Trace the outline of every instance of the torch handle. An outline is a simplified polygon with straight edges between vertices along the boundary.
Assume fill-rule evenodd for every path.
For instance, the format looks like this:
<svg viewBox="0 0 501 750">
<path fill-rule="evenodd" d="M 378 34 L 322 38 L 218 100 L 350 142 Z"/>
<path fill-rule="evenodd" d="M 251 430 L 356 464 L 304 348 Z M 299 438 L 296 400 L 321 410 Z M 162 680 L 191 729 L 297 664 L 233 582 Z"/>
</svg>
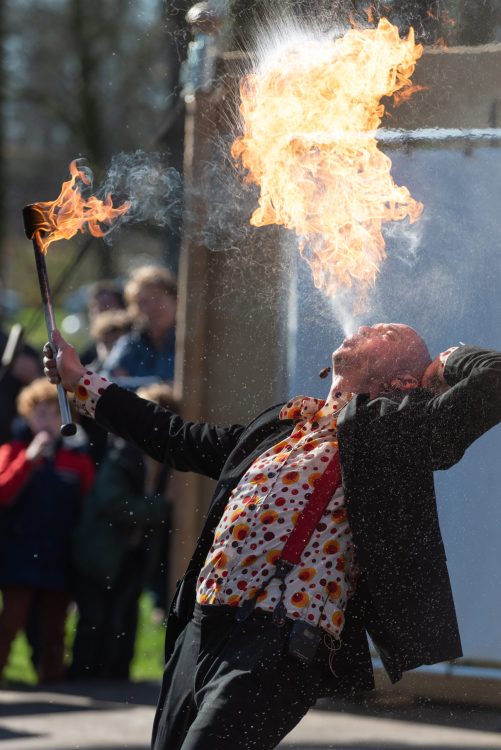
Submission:
<svg viewBox="0 0 501 750">
<path fill-rule="evenodd" d="M 57 386 L 57 390 L 61 419 L 61 426 L 60 431 L 63 436 L 73 436 L 76 432 L 76 426 L 72 421 L 71 412 L 66 391 L 65 392 L 64 388 L 60 382 Z M 57 352 L 56 348 L 50 339 L 49 344 L 54 357 L 56 356 Z"/>
<path fill-rule="evenodd" d="M 53 343 L 53 334 L 56 327 L 55 317 L 52 303 L 45 258 L 36 232 L 33 238 L 33 243 L 36 265 L 44 311 L 45 319 L 50 345 L 54 356 L 56 356 L 56 349 Z M 61 383 L 57 385 L 57 389 L 61 418 L 61 426 L 60 431 L 63 436 L 70 436 L 76 434 L 76 426 L 72 421 L 70 408 L 66 392 Z"/>
</svg>

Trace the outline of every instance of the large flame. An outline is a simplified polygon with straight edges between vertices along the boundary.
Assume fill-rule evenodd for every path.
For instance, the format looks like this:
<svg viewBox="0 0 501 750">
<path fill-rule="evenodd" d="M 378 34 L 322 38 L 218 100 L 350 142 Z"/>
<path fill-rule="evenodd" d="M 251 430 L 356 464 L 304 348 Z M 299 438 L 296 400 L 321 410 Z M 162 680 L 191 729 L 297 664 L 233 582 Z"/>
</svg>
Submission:
<svg viewBox="0 0 501 750">
<path fill-rule="evenodd" d="M 95 237 L 102 237 L 110 231 L 114 222 L 130 208 L 130 203 L 126 202 L 114 208 L 111 195 L 106 196 L 103 201 L 92 195 L 85 198 L 81 191 L 92 186 L 92 174 L 88 168 L 78 166 L 77 159 L 70 163 L 69 168 L 71 179 L 63 183 L 59 196 L 53 202 L 40 202 L 35 204 L 44 216 L 44 223 L 38 227 L 40 246 L 44 253 L 52 242 L 62 239 L 70 239 L 79 231 L 83 233 L 88 232 Z"/>
<path fill-rule="evenodd" d="M 373 283 L 385 254 L 385 245 L 382 233 L 382 223 L 407 218 L 412 222 L 420 216 L 422 205 L 414 200 L 406 187 L 396 185 L 390 173 L 392 161 L 379 150 L 375 134 L 384 112 L 381 98 L 409 88 L 416 61 L 422 55 L 422 46 L 415 44 L 412 28 L 407 38 L 401 39 L 397 28 L 383 18 L 375 29 L 352 29 L 336 40 L 315 40 L 291 47 L 244 78 L 241 85 L 241 111 L 244 134 L 233 143 L 232 154 L 247 171 L 247 179 L 260 187 L 259 207 L 252 213 L 251 224 L 258 226 L 277 224 L 295 230 L 300 239 L 301 252 L 311 266 L 315 285 L 332 296 L 340 286 L 354 285 L 364 288 Z"/>
</svg>

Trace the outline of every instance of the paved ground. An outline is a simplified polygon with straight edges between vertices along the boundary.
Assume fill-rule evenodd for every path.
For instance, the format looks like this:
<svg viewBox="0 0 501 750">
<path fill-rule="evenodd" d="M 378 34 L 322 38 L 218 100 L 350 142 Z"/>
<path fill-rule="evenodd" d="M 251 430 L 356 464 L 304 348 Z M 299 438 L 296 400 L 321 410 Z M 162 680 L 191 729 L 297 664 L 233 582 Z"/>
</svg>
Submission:
<svg viewBox="0 0 501 750">
<path fill-rule="evenodd" d="M 66 686 L 48 692 L 35 689 L 10 690 L 0 688 L 0 734 L 1 750 L 147 750 L 158 686 L 152 682 L 133 685 L 88 685 L 84 687 Z M 394 695 L 386 704 L 326 702 L 311 712 L 280 746 L 281 750 L 400 750 L 411 748 L 425 748 L 429 750 L 468 748 L 472 750 L 501 747 L 501 713 L 499 709 L 421 702 L 409 697 Z"/>
</svg>

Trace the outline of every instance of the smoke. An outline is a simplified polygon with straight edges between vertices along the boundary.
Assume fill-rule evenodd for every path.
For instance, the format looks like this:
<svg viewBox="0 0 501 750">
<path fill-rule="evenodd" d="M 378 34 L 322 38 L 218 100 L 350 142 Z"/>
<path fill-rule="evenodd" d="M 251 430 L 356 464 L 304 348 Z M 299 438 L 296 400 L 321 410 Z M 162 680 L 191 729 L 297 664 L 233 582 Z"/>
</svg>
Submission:
<svg viewBox="0 0 501 750">
<path fill-rule="evenodd" d="M 345 337 L 352 335 L 357 330 L 357 317 L 355 313 L 355 302 L 353 290 L 347 290 L 345 291 L 339 291 L 331 301 L 331 306 L 332 312 L 341 329 Z"/>
<path fill-rule="evenodd" d="M 230 149 L 234 136 L 218 136 L 213 139 L 210 159 L 203 165 L 199 165 L 199 174 L 186 197 L 186 214 L 185 231 L 191 233 L 192 240 L 198 245 L 202 245 L 213 251 L 236 251 L 253 236 L 259 240 L 259 233 L 250 225 L 249 220 L 258 198 L 258 191 L 256 186 L 246 183 L 241 172 L 237 168 L 230 155 Z"/>
<path fill-rule="evenodd" d="M 148 222 L 157 227 L 175 227 L 182 213 L 182 179 L 177 170 L 166 165 L 166 155 L 156 152 L 148 153 L 138 150 L 132 153 L 120 153 L 114 156 L 107 174 L 99 190 L 98 197 L 104 200 L 108 195 L 112 195 L 115 206 L 126 201 L 130 203 L 130 209 L 113 225 L 112 231 L 125 224 Z"/>
</svg>

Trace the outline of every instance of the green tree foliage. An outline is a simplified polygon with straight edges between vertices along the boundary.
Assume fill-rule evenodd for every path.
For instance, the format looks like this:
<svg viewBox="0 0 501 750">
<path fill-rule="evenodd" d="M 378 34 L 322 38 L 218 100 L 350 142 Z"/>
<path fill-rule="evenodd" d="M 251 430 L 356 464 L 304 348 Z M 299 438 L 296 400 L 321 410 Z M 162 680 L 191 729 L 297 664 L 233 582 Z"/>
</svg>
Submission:
<svg viewBox="0 0 501 750">
<path fill-rule="evenodd" d="M 3 5 L 5 17 L 4 45 L 6 82 L 3 119 L 5 130 L 3 151 L 7 176 L 0 175 L 0 189 L 6 190 L 9 220 L 1 233 L 7 239 L 9 258 L 9 283 L 13 287 L 22 274 L 25 282 L 33 274 L 23 273 L 25 264 L 31 269 L 32 258 L 25 259 L 20 213 L 22 206 L 33 201 L 54 199 L 67 175 L 67 165 L 75 157 L 86 157 L 98 181 L 106 169 L 113 153 L 163 147 L 156 140 L 170 107 L 177 76 L 177 59 L 172 53 L 170 26 L 174 28 L 177 43 L 182 47 L 184 39 L 176 17 L 172 18 L 162 0 L 17 0 Z M 90 267 L 84 271 L 84 281 L 113 269 Z M 68 247 L 61 265 L 65 265 L 77 244 L 65 243 Z M 96 257 L 107 257 L 100 249 Z"/>
</svg>

